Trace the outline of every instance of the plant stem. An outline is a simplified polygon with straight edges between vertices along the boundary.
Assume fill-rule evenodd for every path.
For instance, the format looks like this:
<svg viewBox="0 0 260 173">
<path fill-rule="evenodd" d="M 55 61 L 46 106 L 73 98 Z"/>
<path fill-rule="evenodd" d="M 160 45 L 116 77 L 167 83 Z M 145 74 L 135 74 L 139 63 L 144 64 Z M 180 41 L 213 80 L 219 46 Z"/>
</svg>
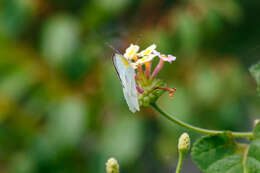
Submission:
<svg viewBox="0 0 260 173">
<path fill-rule="evenodd" d="M 172 115 L 166 113 L 160 109 L 156 103 L 153 103 L 150 105 L 165 117 L 169 120 L 181 126 L 197 132 L 199 133 L 208 134 L 217 134 L 222 133 L 225 131 L 211 130 L 205 129 L 193 126 L 184 122 L 180 120 L 179 120 L 173 116 L 170 116 Z M 236 137 L 243 137 L 252 138 L 253 136 L 252 132 L 232 132 L 232 135 Z"/>
<path fill-rule="evenodd" d="M 179 151 L 179 155 L 178 162 L 176 170 L 176 173 L 180 173 L 181 167 L 183 162 L 184 154 L 183 152 Z"/>
</svg>

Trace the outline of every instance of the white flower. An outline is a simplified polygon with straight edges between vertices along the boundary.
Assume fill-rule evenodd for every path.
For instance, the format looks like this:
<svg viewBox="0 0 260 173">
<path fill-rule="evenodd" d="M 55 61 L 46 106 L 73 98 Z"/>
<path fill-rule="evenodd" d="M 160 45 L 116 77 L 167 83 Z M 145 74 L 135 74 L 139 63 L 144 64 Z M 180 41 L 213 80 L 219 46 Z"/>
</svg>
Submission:
<svg viewBox="0 0 260 173">
<path fill-rule="evenodd" d="M 150 56 L 156 48 L 156 46 L 157 45 L 153 44 L 147 48 L 139 53 L 138 52 L 137 56 L 142 57 L 146 56 Z"/>
<path fill-rule="evenodd" d="M 131 44 L 126 50 L 124 54 L 124 57 L 129 60 L 131 60 L 135 58 L 136 57 L 136 53 L 139 51 L 139 47 L 140 46 L 136 45 Z"/>
<path fill-rule="evenodd" d="M 171 62 L 176 60 L 176 57 L 171 55 L 165 56 L 167 55 L 162 54 L 159 52 L 155 50 L 153 50 L 153 53 L 161 59 L 161 60 L 166 61 L 171 63 Z"/>
<path fill-rule="evenodd" d="M 140 65 L 153 60 L 153 58 L 157 55 L 153 54 L 150 54 L 143 57 L 144 58 L 138 59 L 135 63 L 136 65 Z"/>
<path fill-rule="evenodd" d="M 156 46 L 157 45 L 153 44 L 147 48 L 139 53 L 137 53 L 137 56 L 140 57 L 141 57 L 141 58 L 137 60 L 134 64 L 135 66 L 144 64 L 144 63 L 152 61 L 155 56 L 157 55 L 153 54 L 154 49 L 155 51 Z"/>
</svg>

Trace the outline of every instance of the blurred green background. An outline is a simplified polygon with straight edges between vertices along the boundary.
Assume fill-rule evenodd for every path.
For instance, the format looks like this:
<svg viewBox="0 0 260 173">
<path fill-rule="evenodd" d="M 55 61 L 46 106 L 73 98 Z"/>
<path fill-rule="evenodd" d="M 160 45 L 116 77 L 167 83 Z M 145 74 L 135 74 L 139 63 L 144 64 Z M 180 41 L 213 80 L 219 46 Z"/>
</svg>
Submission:
<svg viewBox="0 0 260 173">
<path fill-rule="evenodd" d="M 0 173 L 69 173 L 73 172 L 104 173 L 106 160 L 112 156 L 117 158 L 120 164 L 121 172 L 126 173 L 174 172 L 177 160 L 177 140 L 179 135 L 186 130 L 177 126 L 166 120 L 151 108 L 144 108 L 134 115 L 130 112 L 123 97 L 121 86 L 111 61 L 113 51 L 105 44 L 110 44 L 122 52 L 131 43 L 137 43 L 143 48 L 155 42 L 159 51 L 175 55 L 177 59 L 175 63 L 165 65 L 159 76 L 170 86 L 178 89 L 173 100 L 166 94 L 159 99 L 158 104 L 166 111 L 172 113 L 181 120 L 203 128 L 247 131 L 252 129 L 252 122 L 260 116 L 260 100 L 256 93 L 256 84 L 247 69 L 260 59 L 260 0 L 105 0 L 0 0 Z M 185 162 L 183 172 L 200 172 L 188 156 Z M 193 142 L 200 136 L 189 131 Z"/>
</svg>

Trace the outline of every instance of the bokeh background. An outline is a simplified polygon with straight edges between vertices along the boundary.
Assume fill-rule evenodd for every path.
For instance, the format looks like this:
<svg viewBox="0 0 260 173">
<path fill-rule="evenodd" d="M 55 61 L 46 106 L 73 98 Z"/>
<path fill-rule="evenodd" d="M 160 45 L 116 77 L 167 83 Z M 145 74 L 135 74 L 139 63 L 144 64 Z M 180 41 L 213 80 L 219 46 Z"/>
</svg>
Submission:
<svg viewBox="0 0 260 173">
<path fill-rule="evenodd" d="M 112 156 L 118 158 L 122 173 L 174 172 L 177 160 L 177 137 L 184 131 L 189 133 L 193 143 L 200 135 L 177 126 L 166 120 L 151 108 L 144 108 L 134 115 L 130 112 L 124 100 L 121 86 L 111 61 L 113 50 L 107 45 L 111 45 L 122 52 L 131 43 L 138 43 L 143 48 L 153 43 L 157 44 L 159 51 L 175 55 L 177 59 L 175 63 L 165 65 L 159 76 L 170 86 L 178 89 L 173 100 L 166 94 L 159 99 L 158 104 L 166 111 L 172 113 L 181 120 L 203 128 L 242 131 L 251 130 L 254 119 L 260 118 L 260 100 L 256 93 L 256 84 L 247 69 L 260 59 L 260 0 L 112 0 L 0 0 L 0 173 L 69 173 L 73 172 L 104 173 L 106 160 Z M 183 172 L 201 172 L 188 156 L 184 163 Z"/>
</svg>

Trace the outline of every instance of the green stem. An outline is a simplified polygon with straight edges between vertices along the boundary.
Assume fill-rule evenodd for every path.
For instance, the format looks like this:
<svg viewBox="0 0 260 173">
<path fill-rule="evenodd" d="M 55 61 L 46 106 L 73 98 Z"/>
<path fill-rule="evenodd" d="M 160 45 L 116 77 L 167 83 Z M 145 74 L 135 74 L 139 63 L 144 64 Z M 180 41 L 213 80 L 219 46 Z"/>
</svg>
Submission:
<svg viewBox="0 0 260 173">
<path fill-rule="evenodd" d="M 225 131 L 211 130 L 205 129 L 193 126 L 182 121 L 174 117 L 169 114 L 166 113 L 160 109 L 156 103 L 154 103 L 150 105 L 154 108 L 165 117 L 169 120 L 181 126 L 197 132 L 199 133 L 208 134 L 217 134 L 222 133 Z M 250 132 L 232 132 L 232 135 L 236 137 L 243 137 L 252 138 L 253 136 L 254 135 Z"/>
<path fill-rule="evenodd" d="M 183 152 L 179 151 L 179 155 L 178 162 L 176 170 L 176 173 L 180 173 L 181 167 L 183 162 L 184 154 Z"/>
</svg>

